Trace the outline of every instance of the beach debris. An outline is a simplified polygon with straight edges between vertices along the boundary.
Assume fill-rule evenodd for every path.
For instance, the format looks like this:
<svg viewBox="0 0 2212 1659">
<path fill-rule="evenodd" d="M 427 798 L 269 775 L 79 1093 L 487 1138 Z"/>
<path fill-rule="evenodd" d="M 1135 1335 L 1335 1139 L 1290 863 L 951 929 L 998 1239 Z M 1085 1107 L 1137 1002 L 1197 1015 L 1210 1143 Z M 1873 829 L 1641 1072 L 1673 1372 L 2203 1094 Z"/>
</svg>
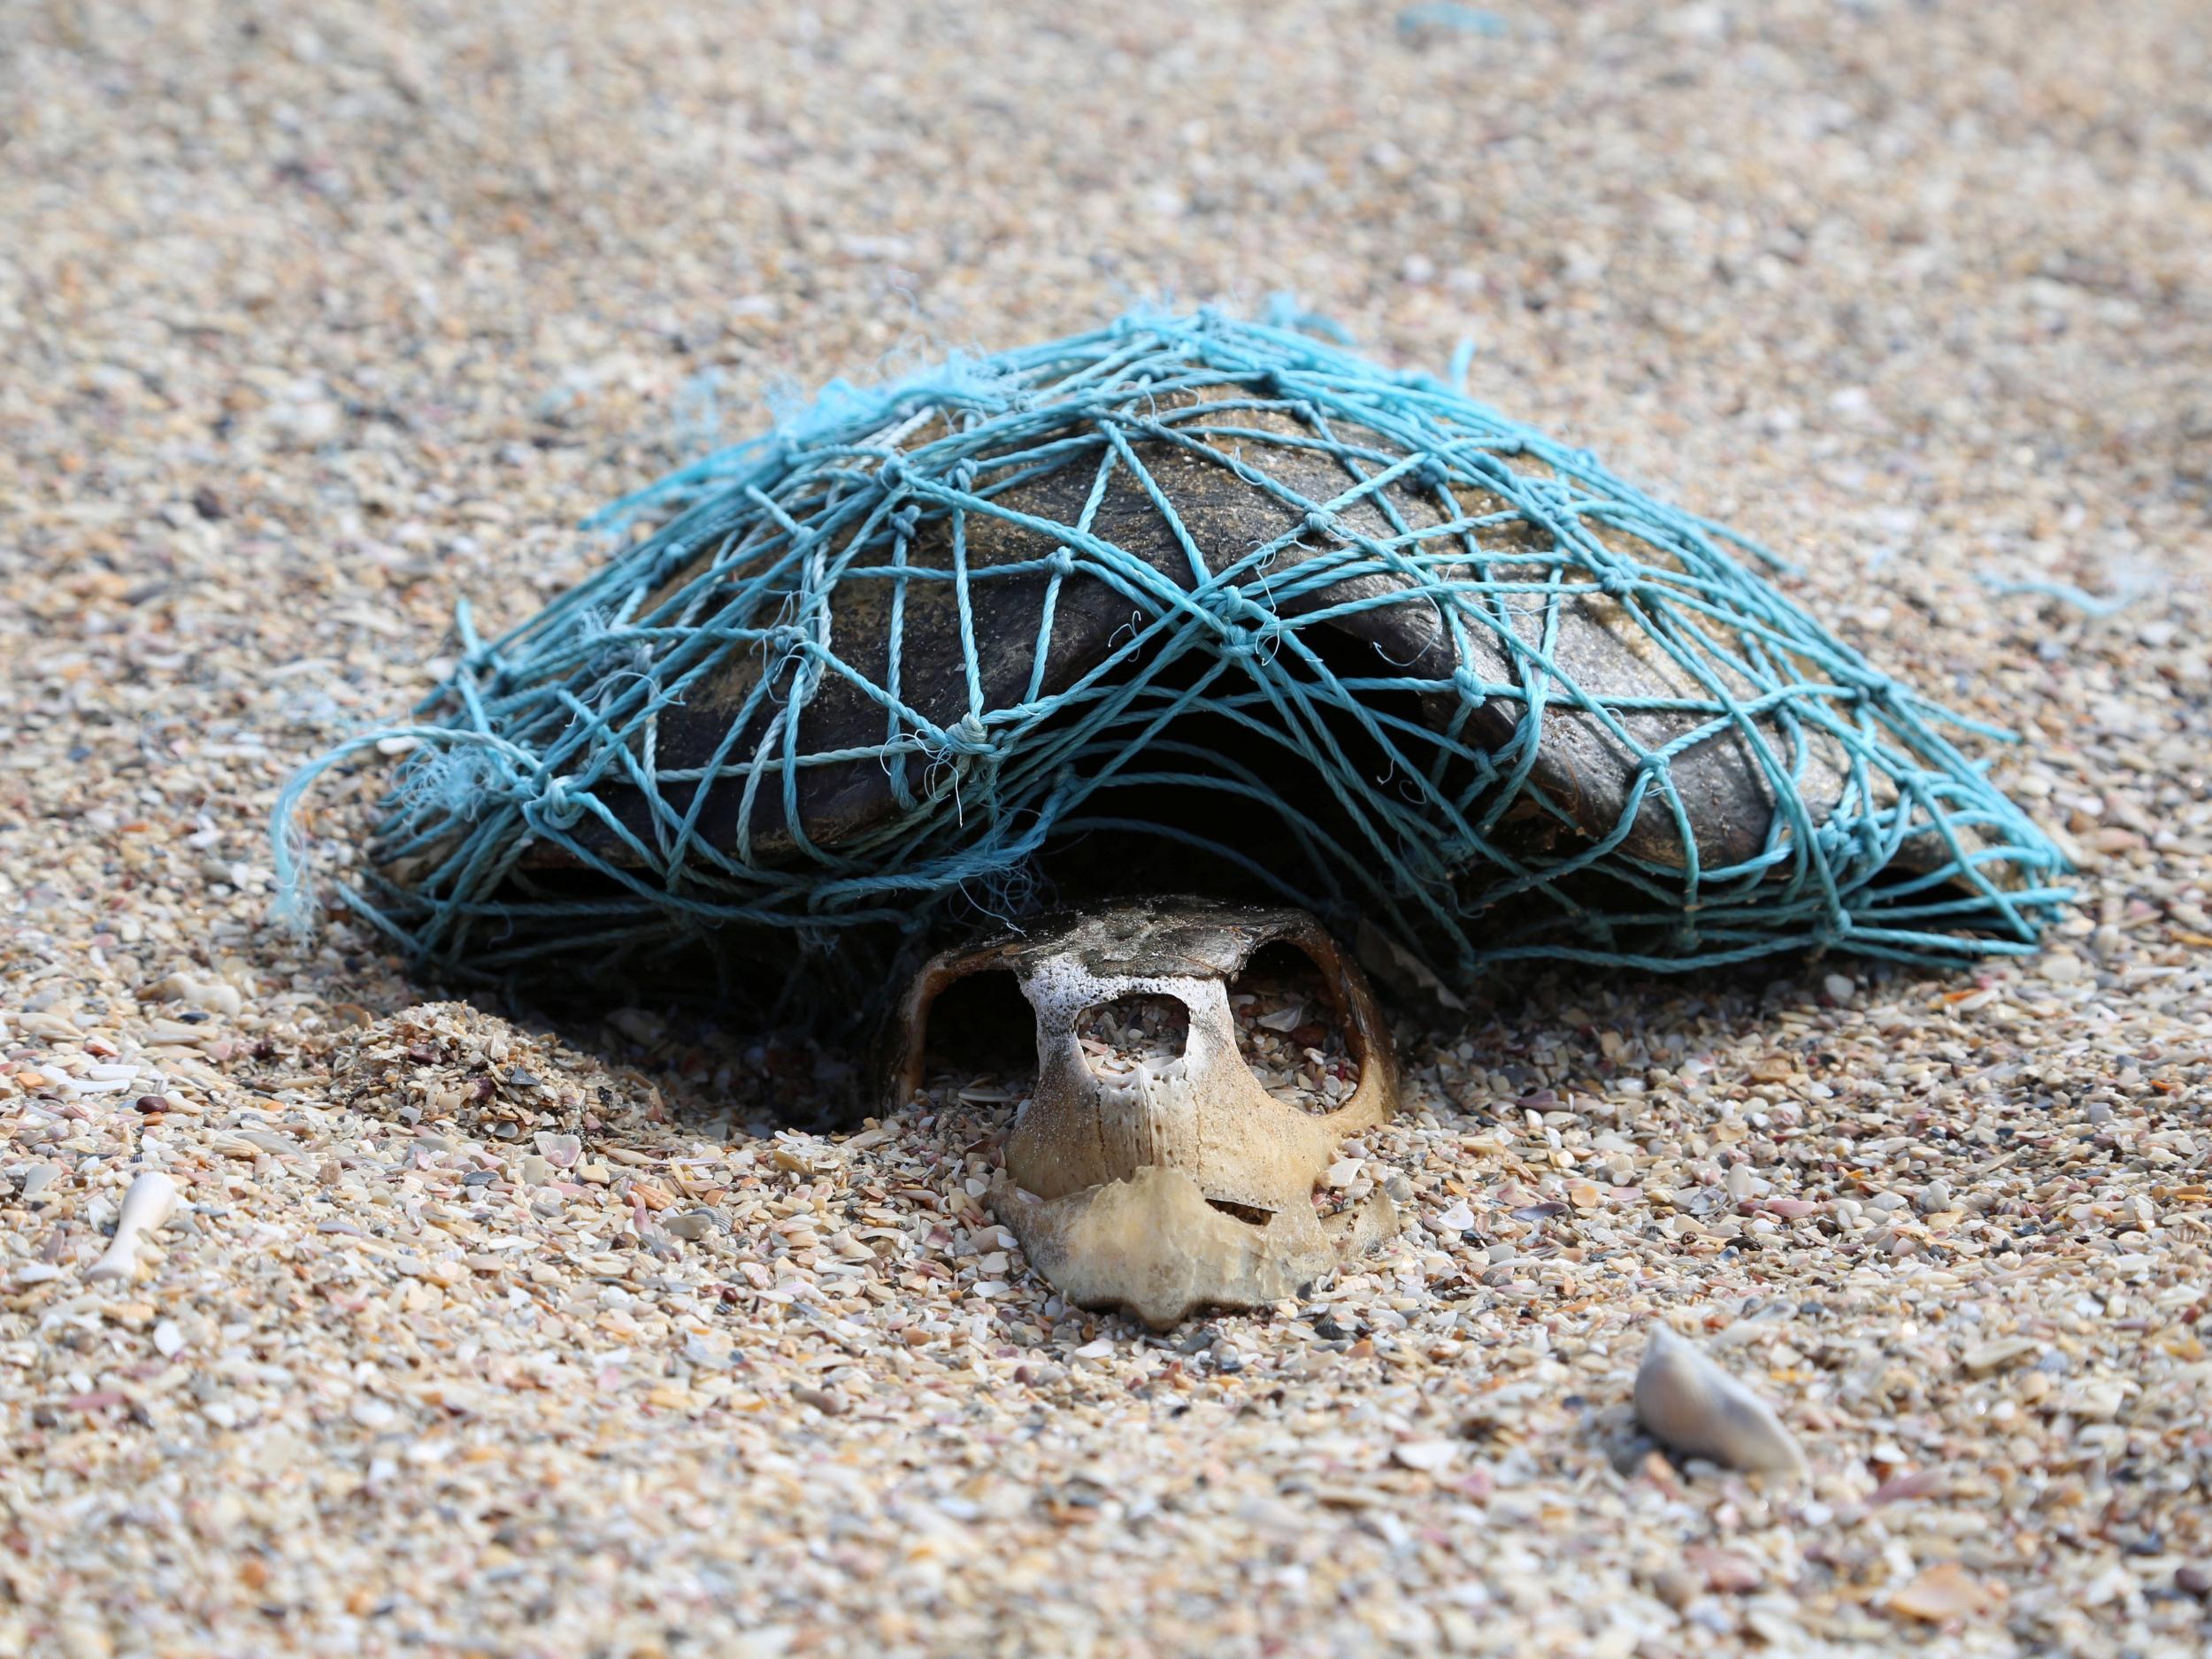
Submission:
<svg viewBox="0 0 2212 1659">
<path fill-rule="evenodd" d="M 1310 315 L 1260 325 L 1211 310 L 1180 317 L 1144 310 L 1100 329 L 941 367 L 863 393 L 841 384 L 793 424 L 697 462 L 603 510 L 594 524 L 649 530 L 518 626 L 494 657 L 454 659 L 439 691 L 393 728 L 354 734 L 296 774 L 280 803 L 270 854 L 280 917 L 306 923 L 316 911 L 298 852 L 298 805 L 317 780 L 403 738 L 352 903 L 414 957 L 495 976 L 511 968 L 634 1001 L 655 980 L 677 995 L 711 985 L 671 958 L 707 930 L 733 983 L 774 994 L 795 974 L 849 975 L 895 915 L 904 931 L 954 921 L 987 872 L 1087 902 L 1185 887 L 1361 917 L 1368 970 L 1464 995 L 1485 966 L 1533 956 L 1689 969 L 1816 948 L 1931 962 L 2030 952 L 2072 895 L 2056 844 L 1938 731 L 1951 717 L 1849 648 L 1737 555 L 1753 545 L 1616 477 L 1595 458 L 1447 389 L 1331 346 Z M 1426 8 L 1417 28 L 1489 29 L 1487 12 Z M 605 949 L 579 949 L 576 905 L 586 902 Z"/>
<path fill-rule="evenodd" d="M 40 1195 L 64 1173 L 60 1167 L 50 1163 L 38 1163 L 25 1166 L 19 1175 L 19 1197 L 27 1202 Z"/>
<path fill-rule="evenodd" d="M 1788 1431 L 1764 1401 L 1705 1356 L 1696 1346 L 1661 1324 L 1655 1325 L 1634 1384 L 1634 1412 L 1645 1429 L 1670 1449 L 1738 1470 L 1801 1475 L 1805 1471 L 1804 1456 Z"/>
<path fill-rule="evenodd" d="M 12 1477 L 0 1648 L 61 1655 L 282 1648 L 787 1654 L 1297 1650 L 1780 1655 L 2197 1653 L 2212 1605 L 2200 1445 L 2212 1375 L 2212 539 L 2204 535 L 2212 311 L 2186 262 L 2204 240 L 2201 59 L 2170 50 L 2176 6 L 2101 7 L 2088 52 L 2079 8 L 1686 6 L 1583 14 L 1474 0 L 1515 15 L 1516 38 L 1398 49 L 1388 10 L 1129 7 L 1085 13 L 846 8 L 743 33 L 695 8 L 257 8 L 228 27 L 18 7 L 0 296 L 6 757 L 0 779 L 0 1405 Z M 718 1051 L 597 998 L 546 1071 L 536 1012 L 491 997 L 472 1036 L 344 1104 L 326 1068 L 423 996 L 374 927 L 349 914 L 307 949 L 265 932 L 265 826 L 286 763 L 398 709 L 584 572 L 568 522 L 637 472 L 687 376 L 719 363 L 733 428 L 764 382 L 875 360 L 890 341 L 1041 336 L 1164 265 L 1179 287 L 1275 270 L 1410 358 L 1482 327 L 1474 388 L 1658 472 L 1687 505 L 1752 519 L 1803 561 L 1793 597 L 2016 745 L 1949 738 L 2084 854 L 2084 900 L 2062 956 L 1941 976 L 1843 952 L 1695 977 L 1518 966 L 1449 1019 L 1392 1010 L 1405 1104 L 1360 1141 L 1438 1223 L 1342 1268 L 1308 1305 L 1211 1320 L 1243 1369 L 1073 1306 L 1027 1265 L 979 1194 L 1026 1079 L 944 1072 L 872 1129 L 810 1135 L 812 1179 L 771 1162 L 774 1130 L 849 1116 L 840 1085 L 733 1019 Z M 1621 1409 L 1655 1311 L 1773 1329 L 1719 1359 L 1775 1402 L 1816 1468 L 1817 1489 L 1746 1500 L 1758 1476 L 1608 1475 L 1595 1417 Z M 2109 621 L 1974 587 L 1989 562 L 2110 592 L 2131 557 L 2167 580 Z M 130 1178 L 155 1166 L 180 1189 L 130 1279 L 87 1284 Z M 306 376 L 359 411 L 325 452 L 268 448 L 255 405 Z M 1951 1559 L 2008 1600 L 1950 1634 L 1886 1605 L 1920 1570 Z M 605 1187 L 515 1181 L 540 1128 L 652 1155 Z M 330 869 L 371 830 L 382 757 L 326 794 L 309 833 Z M 237 1017 L 148 993 L 173 972 L 239 985 Z M 2111 1422 L 2059 1409 L 2071 1385 L 2140 1384 Z M 1697 1544 L 1759 1563 L 1759 1590 L 1716 1592 Z M 631 1247 L 695 1205 L 717 1225 L 670 1256 Z M 1959 1202 L 1927 1217 L 1865 1205 L 1942 1178 Z M 236 1157 L 248 1125 L 299 1141 L 306 1157 Z M 1461 1445 L 1441 1472 L 1402 1468 L 1405 1438 Z M 918 96 L 1019 62 L 914 125 Z M 1735 1204 L 1713 1179 L 1742 1161 L 1773 1188 Z M 1964 1358 L 2016 1335 L 2037 1348 L 1980 1377 Z M 569 376 L 593 377 L 557 423 L 531 407 Z M 1605 1201 L 1526 1221 L 1582 1175 Z M 508 1081 L 515 1064 L 580 1095 L 575 1107 Z M 373 1436 L 348 1413 L 362 1394 L 399 1409 Z M 1081 245 L 991 229 L 1092 225 Z M 795 1384 L 841 1392 L 840 1417 L 795 1402 Z M 428 1110 L 488 1075 L 499 1099 Z M 27 1164 L 63 1172 L 26 1202 Z"/>
<path fill-rule="evenodd" d="M 1331 1273 L 1342 1258 L 1396 1231 L 1395 1211 L 1386 1191 L 1337 1156 L 1348 1137 L 1384 1122 L 1395 1104 L 1395 1078 L 1387 1031 L 1361 974 L 1310 916 L 1184 900 L 1156 900 L 1043 926 L 932 960 L 903 998 L 895 1032 L 895 1094 L 904 1101 L 922 1081 L 932 1011 L 986 991 L 978 976 L 1011 974 L 1033 1020 L 1036 1086 L 1015 1115 L 989 1203 L 1041 1272 L 1078 1306 L 1121 1308 L 1158 1328 L 1172 1325 L 1200 1306 L 1252 1307 L 1294 1294 Z M 1318 1024 L 1296 1052 L 1313 1087 L 1291 1099 L 1263 1053 L 1271 1039 L 1307 1037 L 1306 1027 L 1235 1018 L 1231 984 L 1249 964 L 1300 957 L 1335 1012 L 1343 1044 L 1333 1062 Z M 1324 1203 L 1349 1200 L 1325 1217 L 1317 1213 L 1317 1192 Z"/>
<path fill-rule="evenodd" d="M 2003 1599 L 2001 1594 L 1977 1578 L 1955 1561 L 1945 1561 L 1923 1569 L 1890 1597 L 1887 1605 L 1894 1612 L 1931 1624 L 1940 1624 L 1987 1614 Z"/>
<path fill-rule="evenodd" d="M 1397 12 L 1394 24 L 1402 41 L 1409 45 L 1425 45 L 1435 37 L 1452 35 L 1503 38 L 1512 32 L 1509 19 L 1495 12 L 1448 0 L 1437 0 L 1408 7 Z"/>
<path fill-rule="evenodd" d="M 165 1221 L 175 1200 L 177 1188 L 169 1176 L 158 1171 L 146 1171 L 136 1177 L 127 1190 L 109 1248 L 87 1271 L 87 1279 L 94 1282 L 128 1278 L 135 1269 L 136 1249 L 142 1233 Z"/>
</svg>

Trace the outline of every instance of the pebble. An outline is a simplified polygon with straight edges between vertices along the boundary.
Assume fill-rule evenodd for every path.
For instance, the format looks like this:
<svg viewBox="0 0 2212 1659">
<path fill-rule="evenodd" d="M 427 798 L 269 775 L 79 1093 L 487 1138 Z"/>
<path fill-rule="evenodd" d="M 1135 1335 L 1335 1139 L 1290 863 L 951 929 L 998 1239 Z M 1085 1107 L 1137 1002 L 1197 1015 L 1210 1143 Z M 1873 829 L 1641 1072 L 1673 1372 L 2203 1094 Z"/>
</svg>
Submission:
<svg viewBox="0 0 2212 1659">
<path fill-rule="evenodd" d="M 199 979 L 182 974 L 173 974 L 162 982 L 158 990 L 168 997 L 227 1016 L 237 1016 L 243 1008 L 243 995 L 234 985 L 219 979 Z"/>
<path fill-rule="evenodd" d="M 1805 1460 L 1794 1440 L 1763 1401 L 1663 1324 L 1655 1325 L 1633 1386 L 1637 1420 L 1662 1444 L 1686 1455 L 1703 1457 L 1729 1468 L 1798 1475 L 1805 1473 Z"/>
<path fill-rule="evenodd" d="M 1717 1594 L 1739 1596 L 1755 1589 L 1764 1581 L 1765 1574 L 1758 1563 L 1738 1552 L 1699 1545 L 1686 1552 L 1694 1567 L 1702 1571 L 1707 1587 Z"/>
<path fill-rule="evenodd" d="M 1432 1440 L 1400 1442 L 1392 1448 L 1393 1460 L 1404 1467 L 1431 1473 L 1440 1473 L 1454 1466 L 1460 1459 L 1463 1450 L 1463 1444 L 1454 1441 Z"/>
<path fill-rule="evenodd" d="M 1678 1612 L 1685 1610 L 1704 1590 L 1704 1583 L 1701 1576 L 1678 1567 L 1663 1568 L 1654 1574 L 1651 1581 L 1654 1593 L 1664 1604 Z"/>
</svg>

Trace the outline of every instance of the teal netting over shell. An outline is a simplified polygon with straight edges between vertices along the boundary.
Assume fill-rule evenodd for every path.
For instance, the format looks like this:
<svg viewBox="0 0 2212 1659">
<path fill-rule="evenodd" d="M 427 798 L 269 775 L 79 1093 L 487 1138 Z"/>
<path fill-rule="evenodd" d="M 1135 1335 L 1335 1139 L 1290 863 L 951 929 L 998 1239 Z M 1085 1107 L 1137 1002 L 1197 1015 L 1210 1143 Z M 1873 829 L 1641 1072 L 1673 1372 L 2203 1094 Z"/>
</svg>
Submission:
<svg viewBox="0 0 2212 1659">
<path fill-rule="evenodd" d="M 2063 894 L 2058 852 L 1943 734 L 1960 724 L 1848 649 L 1724 548 L 1749 545 L 1614 478 L 1589 455 L 1502 418 L 1431 377 L 1388 372 L 1299 331 L 1208 313 L 1130 316 L 1106 328 L 862 391 L 836 383 L 801 418 L 681 470 L 601 517 L 658 526 L 510 634 L 482 642 L 463 612 L 460 665 L 411 722 L 349 742 L 295 780 L 278 812 L 279 866 L 296 901 L 300 797 L 316 772 L 412 742 L 384 791 L 365 873 L 342 901 L 426 962 L 495 971 L 534 958 L 587 964 L 703 933 L 832 945 L 850 928 L 919 931 L 964 907 L 1001 915 L 1157 849 L 1149 886 L 1203 887 L 1217 874 L 1379 935 L 1451 982 L 1516 956 L 1686 968 L 1818 946 L 1920 961 L 2028 950 Z"/>
</svg>

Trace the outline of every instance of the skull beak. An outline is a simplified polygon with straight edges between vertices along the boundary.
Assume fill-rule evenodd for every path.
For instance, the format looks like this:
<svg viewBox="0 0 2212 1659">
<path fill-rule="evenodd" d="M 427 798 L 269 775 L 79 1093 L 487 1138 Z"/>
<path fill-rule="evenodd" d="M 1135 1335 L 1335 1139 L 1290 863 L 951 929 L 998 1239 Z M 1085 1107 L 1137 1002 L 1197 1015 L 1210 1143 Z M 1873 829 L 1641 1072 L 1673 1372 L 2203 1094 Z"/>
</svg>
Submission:
<svg viewBox="0 0 2212 1659">
<path fill-rule="evenodd" d="M 1075 1305 L 1092 1309 L 1118 1308 L 1157 1330 L 1171 1327 L 1205 1306 L 1248 1308 L 1301 1296 L 1338 1266 L 1340 1248 L 1363 1248 L 1396 1230 L 1391 1204 L 1379 1188 L 1365 1203 L 1337 1217 L 1327 1233 L 1297 1227 L 1281 1214 L 1259 1225 L 1237 1218 L 1206 1201 L 1196 1181 L 1179 1169 L 1149 1164 L 1124 1180 L 1098 1185 L 1056 1200 L 1041 1200 L 999 1176 L 988 1197 L 994 1214 L 1016 1234 L 1033 1266 Z"/>
</svg>

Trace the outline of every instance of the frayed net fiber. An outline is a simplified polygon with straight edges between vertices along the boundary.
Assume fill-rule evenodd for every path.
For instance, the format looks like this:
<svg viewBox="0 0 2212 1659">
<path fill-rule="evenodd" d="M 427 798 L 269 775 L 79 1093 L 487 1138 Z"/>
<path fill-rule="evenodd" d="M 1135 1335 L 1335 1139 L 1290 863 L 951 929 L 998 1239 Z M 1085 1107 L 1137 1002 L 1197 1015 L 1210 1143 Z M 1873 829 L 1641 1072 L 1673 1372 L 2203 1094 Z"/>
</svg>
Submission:
<svg viewBox="0 0 2212 1659">
<path fill-rule="evenodd" d="M 1100 330 L 861 391 L 840 384 L 768 434 L 690 465 L 602 516 L 659 526 L 519 627 L 486 644 L 464 626 L 460 665 L 411 722 L 344 744 L 294 780 L 278 811 L 284 886 L 299 901 L 297 810 L 316 773 L 411 742 L 384 794 L 363 877 L 341 898 L 425 963 L 493 972 L 537 960 L 580 970 L 715 938 L 775 964 L 866 928 L 911 936 L 945 920 L 1120 887 L 1241 889 L 1303 903 L 1418 976 L 1454 985 L 1501 961 L 1534 956 L 1681 969 L 1819 947 L 1931 962 L 2029 950 L 2064 894 L 2061 855 L 1943 734 L 1962 724 L 1867 663 L 1726 549 L 1757 550 L 1427 376 L 1388 372 L 1302 331 L 1207 313 L 1132 315 Z"/>
</svg>

